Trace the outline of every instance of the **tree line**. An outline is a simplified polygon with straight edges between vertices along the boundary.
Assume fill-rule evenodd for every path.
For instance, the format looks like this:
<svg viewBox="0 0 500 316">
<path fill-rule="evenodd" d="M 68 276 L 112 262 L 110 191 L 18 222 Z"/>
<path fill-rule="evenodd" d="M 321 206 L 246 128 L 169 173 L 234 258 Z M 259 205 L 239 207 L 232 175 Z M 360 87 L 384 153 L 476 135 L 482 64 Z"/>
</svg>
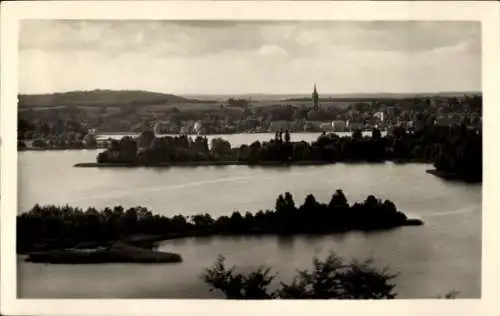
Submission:
<svg viewBox="0 0 500 316">
<path fill-rule="evenodd" d="M 83 124 L 75 120 L 66 120 L 58 119 L 50 124 L 44 121 L 31 121 L 18 117 L 18 149 L 23 150 L 28 148 L 27 141 L 31 141 L 31 147 L 39 149 L 96 149 L 98 145 L 95 135 L 89 132 L 88 128 Z"/>
<path fill-rule="evenodd" d="M 156 137 L 152 131 L 145 131 L 137 139 L 126 137 L 112 142 L 108 150 L 98 154 L 97 163 L 135 163 L 144 165 L 161 163 L 193 161 L 238 161 L 251 165 L 270 162 L 288 163 L 299 162 L 324 162 L 328 163 L 343 162 L 383 162 L 387 161 L 404 162 L 422 162 L 433 163 L 437 170 L 455 175 L 459 178 L 470 181 L 482 181 L 482 131 L 478 129 L 471 129 L 462 124 L 461 126 L 446 127 L 438 126 L 429 126 L 416 130 L 410 130 L 400 126 L 384 137 L 379 129 L 373 129 L 371 137 L 364 137 L 359 129 L 350 136 L 341 137 L 333 133 L 320 135 L 314 142 L 298 141 L 291 141 L 290 131 L 278 131 L 274 138 L 266 142 L 256 141 L 250 144 L 234 148 L 228 141 L 218 138 L 213 140 L 209 148 L 207 138 L 198 136 L 194 140 L 187 136 L 165 137 Z"/>
<path fill-rule="evenodd" d="M 393 202 L 387 200 L 383 202 L 371 195 L 363 202 L 349 205 L 342 190 L 336 190 L 329 203 L 318 203 L 313 195 L 309 194 L 302 205 L 297 207 L 290 192 L 277 198 L 274 210 L 259 211 L 255 214 L 248 212 L 242 214 L 236 211 L 229 216 L 223 215 L 215 219 L 208 213 L 191 216 L 177 215 L 170 217 L 154 215 L 148 209 L 141 207 L 133 207 L 126 210 L 120 206 L 112 208 L 107 207 L 100 211 L 94 208 L 82 209 L 74 207 L 49 205 L 45 206 L 36 205 L 29 211 L 17 216 L 17 246 L 19 252 L 25 252 L 40 248 L 59 248 L 72 247 L 84 242 L 95 242 L 102 243 L 126 239 L 131 236 L 150 235 L 162 235 L 167 239 L 193 236 L 226 235 L 277 234 L 281 235 L 335 233 L 356 230 L 388 229 L 406 224 L 407 218 L 405 214 L 397 210 Z"/>
</svg>

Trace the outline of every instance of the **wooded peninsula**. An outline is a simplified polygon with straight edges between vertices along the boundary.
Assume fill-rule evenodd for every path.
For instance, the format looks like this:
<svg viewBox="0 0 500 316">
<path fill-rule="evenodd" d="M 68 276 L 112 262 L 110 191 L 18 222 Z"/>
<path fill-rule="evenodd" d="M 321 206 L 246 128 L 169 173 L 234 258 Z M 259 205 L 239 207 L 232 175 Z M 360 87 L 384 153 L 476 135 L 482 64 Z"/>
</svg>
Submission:
<svg viewBox="0 0 500 316">
<path fill-rule="evenodd" d="M 393 202 L 387 200 L 383 201 L 371 195 L 363 202 L 349 205 L 342 190 L 337 190 L 328 203 L 319 203 L 312 194 L 307 196 L 303 204 L 297 207 L 291 194 L 287 192 L 277 198 L 274 210 L 259 211 L 255 214 L 234 212 L 229 216 L 222 216 L 215 218 L 206 213 L 192 216 L 177 215 L 170 217 L 154 214 L 144 207 L 134 207 L 126 210 L 122 207 L 106 208 L 100 211 L 94 208 L 83 209 L 67 206 L 44 206 L 36 205 L 29 211 L 17 216 L 17 253 L 28 255 L 27 260 L 37 262 L 66 263 L 131 262 L 181 262 L 180 255 L 160 253 L 152 250 L 157 241 L 190 237 L 204 237 L 222 235 L 277 235 L 288 236 L 300 234 L 324 234 L 343 233 L 356 230 L 361 231 L 384 230 L 403 226 L 424 224 L 420 219 L 410 219 L 402 212 L 398 210 Z"/>
</svg>

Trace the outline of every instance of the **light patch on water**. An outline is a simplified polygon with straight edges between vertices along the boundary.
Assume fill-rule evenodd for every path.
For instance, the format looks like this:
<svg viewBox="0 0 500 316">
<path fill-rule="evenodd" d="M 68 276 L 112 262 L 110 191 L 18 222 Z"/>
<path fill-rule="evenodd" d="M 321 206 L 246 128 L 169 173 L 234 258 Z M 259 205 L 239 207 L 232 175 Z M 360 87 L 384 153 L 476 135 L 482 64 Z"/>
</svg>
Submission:
<svg viewBox="0 0 500 316">
<path fill-rule="evenodd" d="M 470 213 L 476 212 L 477 207 L 465 207 L 458 210 L 445 212 L 438 212 L 424 215 L 426 216 L 424 217 L 428 217 L 447 216 L 456 215 Z"/>
<path fill-rule="evenodd" d="M 134 193 L 135 195 L 144 193 L 161 192 L 169 190 L 183 189 L 198 186 L 221 183 L 241 182 L 258 179 L 263 179 L 276 178 L 276 175 L 260 175 L 258 176 L 244 176 L 215 179 L 192 182 L 171 185 L 151 187 L 139 189 L 135 188 Z M 71 200 L 72 203 L 92 200 L 101 199 L 108 199 L 112 197 L 119 197 L 129 193 L 129 189 L 124 190 L 119 190 L 112 192 L 108 191 L 100 195 L 95 195 L 89 196 L 81 199 Z M 286 175 L 290 176 L 294 176 L 303 175 L 303 172 L 293 172 Z"/>
</svg>

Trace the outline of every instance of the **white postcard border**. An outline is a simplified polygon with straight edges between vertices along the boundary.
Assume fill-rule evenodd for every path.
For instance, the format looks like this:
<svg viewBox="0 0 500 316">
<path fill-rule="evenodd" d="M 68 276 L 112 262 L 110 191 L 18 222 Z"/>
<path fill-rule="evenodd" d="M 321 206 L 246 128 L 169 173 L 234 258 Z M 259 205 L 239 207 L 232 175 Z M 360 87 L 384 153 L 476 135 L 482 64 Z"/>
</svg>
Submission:
<svg viewBox="0 0 500 316">
<path fill-rule="evenodd" d="M 1 179 L 0 207 L 1 211 L 1 313 L 8 315 L 22 314 L 35 315 L 164 315 L 227 315 L 284 314 L 291 315 L 340 313 L 356 315 L 500 315 L 500 306 L 498 302 L 500 279 L 500 228 L 500 196 L 494 188 L 500 178 L 499 158 L 500 96 L 499 82 L 500 70 L 500 5 L 493 1 L 437 1 L 433 2 L 365 1 L 344 2 L 306 1 L 62 1 L 39 1 L 21 2 L 14 1 L 1 3 L 1 102 L 0 123 L 1 149 L 0 153 Z M 17 120 L 18 22 L 22 19 L 165 19 L 243 20 L 428 20 L 482 21 L 482 59 L 484 171 L 483 182 L 482 276 L 482 299 L 368 301 L 263 301 L 189 300 L 157 300 L 99 299 L 95 300 L 79 299 L 44 300 L 16 299 L 16 283 L 15 226 L 17 198 L 17 150 L 16 129 Z M 69 184 L 78 179 L 68 179 Z"/>
</svg>

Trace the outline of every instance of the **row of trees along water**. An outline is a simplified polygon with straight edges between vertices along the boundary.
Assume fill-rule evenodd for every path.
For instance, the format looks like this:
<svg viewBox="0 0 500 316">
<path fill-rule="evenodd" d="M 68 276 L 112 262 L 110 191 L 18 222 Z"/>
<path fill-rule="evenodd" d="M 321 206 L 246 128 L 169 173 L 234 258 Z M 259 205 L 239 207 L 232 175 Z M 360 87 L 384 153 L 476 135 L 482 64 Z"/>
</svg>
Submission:
<svg viewBox="0 0 500 316">
<path fill-rule="evenodd" d="M 335 134 L 322 134 L 314 142 L 298 141 L 291 141 L 291 136 L 288 131 L 276 133 L 275 138 L 263 143 L 258 141 L 235 148 L 226 140 L 219 138 L 213 139 L 209 148 L 207 137 L 198 136 L 194 139 L 187 136 L 176 136 L 156 137 L 152 131 L 145 131 L 138 138 L 124 137 L 120 140 L 113 140 L 108 149 L 97 156 L 97 163 L 129 163 L 146 165 L 175 162 L 218 161 L 238 161 L 249 164 L 256 164 L 270 162 L 279 162 L 288 163 L 300 161 L 351 162 L 416 161 L 433 163 L 436 169 L 443 172 L 456 174 L 456 177 L 472 181 L 480 181 L 482 174 L 482 131 L 478 129 L 469 129 L 464 125 L 450 127 L 428 126 L 415 131 L 409 131 L 403 127 L 397 127 L 388 135 L 382 136 L 380 130 L 374 128 L 371 137 L 363 137 L 359 130 L 348 136 L 341 137 Z"/>
<path fill-rule="evenodd" d="M 358 230 L 387 229 L 403 225 L 408 220 L 405 214 L 397 210 L 393 202 L 387 200 L 383 202 L 371 195 L 362 203 L 349 204 L 342 190 L 337 190 L 332 196 L 331 201 L 327 204 L 317 202 L 313 195 L 308 195 L 302 205 L 297 208 L 290 192 L 278 197 L 274 210 L 259 211 L 255 214 L 234 212 L 229 216 L 221 216 L 215 219 L 208 214 L 203 214 L 191 216 L 177 215 L 170 217 L 154 215 L 144 207 L 135 207 L 125 210 L 120 206 L 99 211 L 94 208 L 83 209 L 67 206 L 42 206 L 36 205 L 29 211 L 17 216 L 17 246 L 19 252 L 31 251 L 37 248 L 57 248 L 72 247 L 84 242 L 104 242 L 117 240 L 136 235 L 162 235 L 166 238 L 222 234 L 231 235 L 256 234 L 276 234 L 285 235 L 305 233 L 328 233 Z"/>
</svg>

